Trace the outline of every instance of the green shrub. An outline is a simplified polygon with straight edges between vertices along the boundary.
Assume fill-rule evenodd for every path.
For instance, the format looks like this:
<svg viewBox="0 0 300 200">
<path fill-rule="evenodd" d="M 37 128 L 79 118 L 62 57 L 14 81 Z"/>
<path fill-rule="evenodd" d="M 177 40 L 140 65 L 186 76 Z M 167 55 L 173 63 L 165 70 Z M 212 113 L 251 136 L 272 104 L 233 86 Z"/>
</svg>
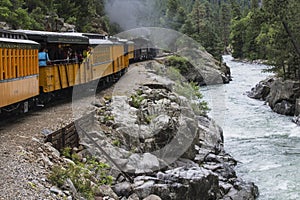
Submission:
<svg viewBox="0 0 300 200">
<path fill-rule="evenodd" d="M 104 118 L 104 122 L 111 121 L 109 120 L 114 120 L 114 116 L 110 115 L 105 115 Z"/>
<path fill-rule="evenodd" d="M 157 116 L 157 114 L 153 114 L 155 115 L 147 115 L 145 118 L 145 120 L 146 124 L 150 124 L 152 120 L 156 118 Z"/>
<path fill-rule="evenodd" d="M 168 69 L 167 67 L 166 75 L 168 78 L 174 81 L 184 81 L 184 78 L 181 74 L 179 69 L 173 67 L 169 67 Z"/>
<path fill-rule="evenodd" d="M 141 103 L 144 99 L 145 98 L 137 94 L 135 94 L 131 96 L 131 106 L 135 107 L 136 108 L 140 108 L 141 104 Z"/>
<path fill-rule="evenodd" d="M 190 102 L 190 104 L 195 114 L 200 115 L 206 115 L 209 110 L 210 110 L 208 106 L 207 102 L 201 100 L 203 97 L 201 93 L 200 92 L 200 88 L 196 83 L 192 82 L 190 83 L 183 82 L 176 84 L 175 91 L 178 95 L 186 97 Z"/>
<path fill-rule="evenodd" d="M 107 101 L 111 101 L 112 100 L 112 96 L 110 95 L 104 95 L 104 97 L 103 98 Z"/>
<path fill-rule="evenodd" d="M 175 56 L 172 56 L 168 57 L 168 58 L 166 62 L 165 61 L 166 66 L 173 67 L 179 70 L 180 74 L 186 74 L 188 73 L 190 68 L 191 68 L 191 65 L 187 59 L 183 57 Z"/>
<path fill-rule="evenodd" d="M 94 199 L 94 195 L 97 188 L 101 185 L 108 185 L 112 184 L 113 178 L 107 174 L 110 167 L 108 164 L 97 161 L 95 158 L 88 158 L 86 163 L 76 161 L 76 164 L 68 163 L 66 167 L 58 166 L 54 166 L 49 176 L 48 177 L 51 182 L 59 187 L 63 186 L 65 182 L 68 178 L 71 180 L 78 192 L 82 194 L 85 198 L 90 199 Z M 73 157 L 75 156 L 70 156 Z"/>
<path fill-rule="evenodd" d="M 112 141 L 112 144 L 115 146 L 120 147 L 121 143 L 119 139 L 116 139 Z"/>
<path fill-rule="evenodd" d="M 71 158 L 72 154 L 72 148 L 70 147 L 65 147 L 62 151 L 62 155 L 66 157 L 67 158 Z"/>
</svg>

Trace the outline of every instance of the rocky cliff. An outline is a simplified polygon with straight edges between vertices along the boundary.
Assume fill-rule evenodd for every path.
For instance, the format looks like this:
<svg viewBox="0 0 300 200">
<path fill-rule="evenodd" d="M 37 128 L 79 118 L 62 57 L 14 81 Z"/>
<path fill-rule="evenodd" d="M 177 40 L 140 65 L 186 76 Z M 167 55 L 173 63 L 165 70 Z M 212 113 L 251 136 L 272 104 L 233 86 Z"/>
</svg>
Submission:
<svg viewBox="0 0 300 200">
<path fill-rule="evenodd" d="M 249 97 L 266 101 L 273 111 L 280 114 L 293 116 L 294 115 L 297 117 L 300 113 L 299 105 L 300 93 L 300 82 L 291 80 L 283 80 L 282 78 L 270 77 L 260 82 L 253 88 L 251 90 L 248 94 Z"/>
<path fill-rule="evenodd" d="M 185 50 L 180 53 L 182 57 L 173 56 L 167 57 L 163 59 L 165 65 L 175 67 L 180 70 L 181 74 L 185 77 L 186 80 L 190 82 L 194 82 L 202 86 L 205 85 L 228 83 L 231 81 L 231 74 L 230 69 L 225 63 L 221 63 L 218 61 L 211 55 L 204 50 L 198 49 L 193 49 L 191 50 Z M 192 63 L 188 62 L 188 60 L 192 60 Z"/>
<path fill-rule="evenodd" d="M 164 65 L 154 61 L 133 65 L 120 81 L 116 84 L 112 96 L 104 99 L 97 109 L 97 119 L 99 125 L 91 136 L 97 144 L 91 142 L 90 138 L 82 137 L 81 141 L 92 155 L 97 155 L 100 160 L 108 159 L 99 150 L 100 146 L 113 161 L 112 168 L 112 173 L 115 178 L 115 182 L 112 187 L 115 194 L 108 195 L 112 198 L 127 199 L 172 199 L 177 200 L 188 199 L 193 200 L 224 199 L 255 199 L 258 195 L 258 188 L 252 183 L 246 182 L 237 176 L 234 169 L 237 163 L 235 159 L 224 151 L 222 129 L 211 119 L 206 116 L 204 112 L 195 112 L 205 108 L 196 102 L 192 94 L 183 82 L 173 81 L 179 79 L 177 72 L 168 71 Z M 126 176 L 121 176 L 120 168 Z"/>
</svg>

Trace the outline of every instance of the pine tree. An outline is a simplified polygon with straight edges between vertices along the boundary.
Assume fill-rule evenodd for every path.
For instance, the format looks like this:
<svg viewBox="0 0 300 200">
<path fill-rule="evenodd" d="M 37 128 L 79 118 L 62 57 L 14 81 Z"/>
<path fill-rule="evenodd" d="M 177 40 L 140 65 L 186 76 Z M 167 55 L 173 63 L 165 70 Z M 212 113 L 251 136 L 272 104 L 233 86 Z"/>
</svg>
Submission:
<svg viewBox="0 0 300 200">
<path fill-rule="evenodd" d="M 264 26 L 258 38 L 259 44 L 267 46 L 267 52 L 268 60 L 274 65 L 270 70 L 277 72 L 281 76 L 285 78 L 296 79 L 300 79 L 300 66 L 299 68 L 300 49 L 299 45 L 300 37 L 299 29 L 300 27 L 299 23 L 300 21 L 299 14 L 300 2 L 296 0 L 287 1 L 273 0 L 263 1 L 263 8 L 266 18 Z"/>
</svg>

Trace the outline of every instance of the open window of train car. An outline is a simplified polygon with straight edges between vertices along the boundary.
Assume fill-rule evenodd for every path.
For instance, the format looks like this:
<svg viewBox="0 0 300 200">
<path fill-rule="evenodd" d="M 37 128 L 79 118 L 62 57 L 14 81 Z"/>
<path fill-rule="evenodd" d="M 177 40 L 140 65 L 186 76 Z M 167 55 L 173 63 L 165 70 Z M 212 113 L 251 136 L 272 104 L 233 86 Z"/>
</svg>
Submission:
<svg viewBox="0 0 300 200">
<path fill-rule="evenodd" d="M 88 38 L 84 36 L 75 35 L 71 33 L 66 33 L 52 32 L 42 31 L 20 30 L 16 30 L 26 34 L 28 38 L 37 42 L 41 45 L 40 49 L 46 48 L 48 51 L 49 57 L 51 61 L 51 64 L 56 64 L 72 62 L 83 62 L 83 52 L 88 49 Z"/>
<path fill-rule="evenodd" d="M 47 66 L 40 67 L 40 85 L 41 91 L 46 92 L 50 92 L 73 86 L 77 84 L 85 83 L 89 68 L 82 65 L 84 61 L 83 55 L 83 51 L 87 50 L 89 45 L 87 37 L 82 36 L 78 36 L 66 33 L 41 31 L 21 30 L 17 30 L 25 34 L 26 34 L 28 38 L 37 42 L 40 43 L 41 47 L 40 49 L 47 48 L 51 64 L 49 62 Z M 82 80 L 76 77 L 80 72 L 86 76 Z"/>
<path fill-rule="evenodd" d="M 113 49 L 114 43 L 108 40 L 107 40 L 106 36 L 100 34 L 92 33 L 82 33 L 74 32 L 72 33 L 67 33 L 77 36 L 84 36 L 89 38 L 89 40 L 90 54 L 88 58 L 84 63 L 87 67 L 91 69 L 91 73 L 87 73 L 84 77 L 81 76 L 81 79 L 84 78 L 88 81 L 90 81 L 100 79 L 105 77 L 109 77 L 114 74 Z"/>
<path fill-rule="evenodd" d="M 30 98 L 38 95 L 39 93 L 38 79 L 39 75 L 38 58 L 38 52 L 39 44 L 36 42 L 27 39 L 26 35 L 18 33 L 11 31 L 0 30 L 0 108 L 17 103 Z"/>
</svg>

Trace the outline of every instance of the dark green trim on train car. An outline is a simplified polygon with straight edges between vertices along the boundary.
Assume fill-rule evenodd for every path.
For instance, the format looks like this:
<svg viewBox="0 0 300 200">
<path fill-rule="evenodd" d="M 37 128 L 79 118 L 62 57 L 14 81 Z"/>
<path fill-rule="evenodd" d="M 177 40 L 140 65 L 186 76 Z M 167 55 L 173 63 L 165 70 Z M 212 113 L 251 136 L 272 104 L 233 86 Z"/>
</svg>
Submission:
<svg viewBox="0 0 300 200">
<path fill-rule="evenodd" d="M 35 74 L 33 75 L 25 76 L 16 78 L 8 79 L 0 80 L 0 83 L 10 82 L 14 82 L 14 81 L 27 79 L 37 77 L 39 77 L 39 74 Z"/>
<path fill-rule="evenodd" d="M 39 46 L 37 43 L 36 45 L 34 44 L 16 43 L 12 42 L 8 42 L 0 41 L 0 48 L 13 49 L 38 49 L 39 47 Z"/>
<path fill-rule="evenodd" d="M 76 44 L 89 44 L 89 39 L 85 37 L 69 36 L 61 36 L 49 35 L 47 39 L 47 42 L 50 43 L 59 43 Z"/>
<path fill-rule="evenodd" d="M 53 34 L 48 34 L 50 35 L 44 34 L 43 35 L 33 34 L 27 33 L 28 40 L 29 39 L 38 42 L 54 43 L 61 44 L 83 44 L 88 45 L 89 43 L 89 39 L 86 37 L 76 36 Z"/>
</svg>

